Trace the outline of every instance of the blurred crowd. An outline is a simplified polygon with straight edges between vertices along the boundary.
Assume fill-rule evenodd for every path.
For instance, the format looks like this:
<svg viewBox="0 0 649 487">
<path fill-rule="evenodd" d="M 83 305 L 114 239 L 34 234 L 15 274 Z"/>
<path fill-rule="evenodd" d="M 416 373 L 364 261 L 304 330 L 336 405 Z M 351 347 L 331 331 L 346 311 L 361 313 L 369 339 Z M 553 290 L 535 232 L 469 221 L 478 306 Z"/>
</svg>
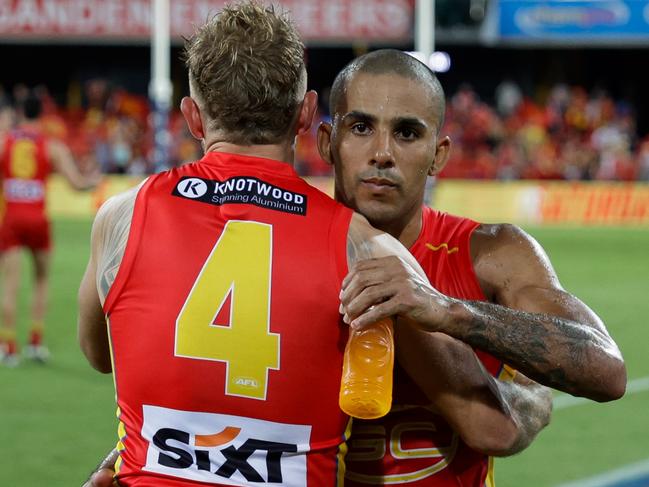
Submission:
<svg viewBox="0 0 649 487">
<path fill-rule="evenodd" d="M 580 180 L 649 180 L 649 137 L 639 138 L 633 106 L 623 101 L 613 99 L 604 91 L 588 93 L 584 88 L 559 85 L 552 87 L 539 103 L 525 96 L 514 82 L 504 81 L 497 87 L 492 104 L 485 103 L 469 85 L 462 86 L 448 98 L 445 122 L 441 134 L 450 136 L 452 143 L 451 158 L 440 177 L 478 179 L 557 179 Z M 159 169 L 153 156 L 153 139 L 150 106 L 147 98 L 112 86 L 105 79 L 94 79 L 70 94 L 66 107 L 58 106 L 44 85 L 35 89 L 43 103 L 42 126 L 48 135 L 65 141 L 70 147 L 81 169 L 98 165 L 104 173 L 143 175 Z M 329 119 L 325 109 L 318 111 L 312 132 L 298 139 L 296 168 L 300 174 L 310 176 L 330 176 L 332 168 L 320 160 L 315 142 L 318 122 Z M 188 132 L 180 112 L 174 109 L 170 115 L 171 144 L 168 164 L 174 166 L 201 158 L 201 147 Z M 16 85 L 10 94 L 0 90 L 0 134 L 10 128 L 20 116 L 20 101 L 29 92 L 26 86 Z"/>
<path fill-rule="evenodd" d="M 649 180 L 649 137 L 639 138 L 633 106 L 623 101 L 615 100 L 603 91 L 588 93 L 584 88 L 556 85 L 549 90 L 544 103 L 537 103 L 523 95 L 519 87 L 511 81 L 504 81 L 497 87 L 493 106 L 483 103 L 470 86 L 463 86 L 448 100 L 447 115 L 443 133 L 449 135 L 453 142 L 451 157 L 442 176 L 451 178 L 528 179 L 607 180 Z"/>
<path fill-rule="evenodd" d="M 48 136 L 62 140 L 69 146 L 80 168 L 98 166 L 103 173 L 140 175 L 152 173 L 156 167 L 153 160 L 153 139 L 150 106 L 148 98 L 113 86 L 105 79 L 92 79 L 82 87 L 72 85 L 66 106 L 58 105 L 45 86 L 37 86 L 33 90 L 42 102 L 41 127 Z M 169 163 L 175 165 L 200 158 L 200 146 L 187 132 L 179 112 L 173 111 L 170 115 L 170 129 L 172 133 Z M 31 91 L 25 86 L 20 84 L 14 87 L 11 94 L 0 91 L 0 134 L 21 118 L 21 104 Z"/>
</svg>

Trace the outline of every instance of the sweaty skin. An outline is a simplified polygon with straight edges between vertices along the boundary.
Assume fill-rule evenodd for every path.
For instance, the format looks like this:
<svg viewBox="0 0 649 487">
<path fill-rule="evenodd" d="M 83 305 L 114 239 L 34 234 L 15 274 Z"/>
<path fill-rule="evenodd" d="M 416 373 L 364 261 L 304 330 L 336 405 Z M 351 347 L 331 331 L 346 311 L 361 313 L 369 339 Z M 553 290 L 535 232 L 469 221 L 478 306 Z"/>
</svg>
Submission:
<svg viewBox="0 0 649 487">
<path fill-rule="evenodd" d="M 539 383 L 576 395 L 600 401 L 617 399 L 623 395 L 626 383 L 626 369 L 619 350 L 599 317 L 579 299 L 563 289 L 545 252 L 533 238 L 512 224 L 480 225 L 471 237 L 471 252 L 475 271 L 489 303 L 460 301 L 443 295 L 433 288 L 410 278 L 406 269 L 380 261 L 359 263 L 346 279 L 342 299 L 347 321 L 354 326 L 361 326 L 395 314 L 428 332 L 441 332 L 488 352 Z M 445 164 L 450 144 L 448 137 L 438 138 L 434 95 L 423 82 L 394 73 L 376 74 L 359 72 L 347 83 L 346 95 L 334 118 L 333 126 L 323 125 L 319 131 L 321 155 L 336 168 L 336 192 L 338 199 L 359 209 L 375 227 L 392 234 L 409 248 L 421 231 L 421 207 L 426 175 L 435 175 Z"/>
</svg>

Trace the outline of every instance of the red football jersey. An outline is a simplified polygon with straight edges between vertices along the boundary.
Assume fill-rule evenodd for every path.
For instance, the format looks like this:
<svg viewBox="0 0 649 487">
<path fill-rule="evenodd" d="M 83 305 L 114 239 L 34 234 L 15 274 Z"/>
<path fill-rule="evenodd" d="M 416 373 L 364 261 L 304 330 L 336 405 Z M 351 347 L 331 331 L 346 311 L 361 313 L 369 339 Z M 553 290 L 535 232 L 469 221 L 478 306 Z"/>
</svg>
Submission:
<svg viewBox="0 0 649 487">
<path fill-rule="evenodd" d="M 0 160 L 1 172 L 3 183 L 3 196 L 5 201 L 7 213 L 17 212 L 44 212 L 45 204 L 46 180 L 51 171 L 51 167 L 46 148 L 46 138 L 40 131 L 32 129 L 18 129 L 10 132 L 5 139 L 4 151 Z"/>
<path fill-rule="evenodd" d="M 288 164 L 267 159 L 212 152 L 197 162 L 151 177 L 138 192 L 125 255 L 104 306 L 108 319 L 118 407 L 120 460 L 117 465 L 118 478 L 123 485 L 236 485 L 265 484 L 294 486 L 342 484 L 344 447 L 350 421 L 338 407 L 342 359 L 348 331 L 338 312 L 341 283 L 347 272 L 346 239 L 352 212 L 300 179 Z"/>
<path fill-rule="evenodd" d="M 404 371 L 396 367 L 395 374 L 393 409 L 386 417 L 371 421 L 354 420 L 353 433 L 349 441 L 349 452 L 346 459 L 346 487 L 373 484 L 405 484 L 409 486 L 477 487 L 493 485 L 492 463 L 489 457 L 478 453 L 466 446 L 445 421 L 426 407 L 429 401 Z M 470 253 L 470 236 L 479 224 L 471 220 L 454 216 L 424 207 L 421 234 L 410 250 L 424 269 L 432 285 L 446 295 L 465 300 L 486 300 L 474 271 Z M 511 371 L 489 354 L 477 350 L 477 354 L 491 375 L 503 377 Z"/>
</svg>

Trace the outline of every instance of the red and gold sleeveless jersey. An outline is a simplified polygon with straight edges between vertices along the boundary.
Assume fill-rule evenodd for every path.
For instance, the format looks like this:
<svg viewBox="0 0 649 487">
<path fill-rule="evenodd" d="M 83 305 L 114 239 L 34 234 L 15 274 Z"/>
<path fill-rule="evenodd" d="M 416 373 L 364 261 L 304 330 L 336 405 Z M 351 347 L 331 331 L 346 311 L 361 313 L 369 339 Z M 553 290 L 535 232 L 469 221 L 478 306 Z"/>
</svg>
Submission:
<svg viewBox="0 0 649 487">
<path fill-rule="evenodd" d="M 4 151 L 0 160 L 0 171 L 3 187 L 2 191 L 5 204 L 5 209 L 7 213 L 22 212 L 44 212 L 45 208 L 46 181 L 51 171 L 51 167 L 46 148 L 47 139 L 40 131 L 31 129 L 17 129 L 8 133 L 5 139 Z"/>
<path fill-rule="evenodd" d="M 494 486 L 491 459 L 468 448 L 444 420 L 429 409 L 426 397 L 402 370 L 396 367 L 395 373 L 393 409 L 386 417 L 371 421 L 354 420 L 347 458 L 346 487 L 374 485 L 403 485 L 407 487 L 463 487 Z M 479 224 L 471 220 L 454 216 L 424 207 L 422 232 L 410 250 L 424 269 L 432 285 L 446 295 L 465 300 L 486 300 L 474 271 L 470 253 L 470 236 Z M 489 354 L 477 350 L 477 354 L 491 375 L 504 378 L 511 371 Z"/>
<path fill-rule="evenodd" d="M 338 311 L 341 282 L 347 272 L 346 239 L 352 212 L 301 180 L 288 164 L 272 160 L 211 152 L 200 161 L 149 178 L 137 195 L 126 251 L 104 307 L 108 322 L 118 408 L 120 458 L 117 464 L 118 478 L 123 485 L 244 485 L 329 486 L 342 483 L 349 418 L 337 407 L 346 330 Z"/>
</svg>

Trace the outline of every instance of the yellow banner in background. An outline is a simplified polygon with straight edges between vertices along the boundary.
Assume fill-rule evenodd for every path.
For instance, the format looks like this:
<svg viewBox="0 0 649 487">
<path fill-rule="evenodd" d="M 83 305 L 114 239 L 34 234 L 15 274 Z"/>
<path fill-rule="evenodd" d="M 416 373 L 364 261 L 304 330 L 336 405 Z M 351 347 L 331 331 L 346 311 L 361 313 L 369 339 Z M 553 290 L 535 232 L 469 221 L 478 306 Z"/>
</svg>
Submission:
<svg viewBox="0 0 649 487">
<path fill-rule="evenodd" d="M 56 174 L 49 177 L 47 188 L 47 206 L 50 216 L 73 217 L 93 217 L 98 209 L 107 199 L 140 183 L 145 178 L 141 177 L 117 175 L 105 176 L 102 181 L 95 189 L 88 191 L 75 191 L 60 175 Z"/>
<path fill-rule="evenodd" d="M 577 223 L 587 225 L 617 225 L 621 224 L 640 225 L 649 225 L 649 185 L 632 183 L 592 183 L 588 185 L 576 183 L 560 185 L 553 183 L 540 186 L 542 195 L 540 209 L 543 223 Z"/>
<path fill-rule="evenodd" d="M 499 222 L 540 224 L 539 200 L 540 196 L 538 184 L 534 182 L 509 182 L 454 180 L 440 180 L 436 184 L 429 204 L 435 208 L 453 214 L 468 217 L 480 222 L 491 223 Z"/>
<path fill-rule="evenodd" d="M 649 184 L 643 183 L 540 181 L 514 181 L 508 182 L 492 181 L 440 180 L 434 189 L 430 203 L 433 207 L 450 213 L 469 217 L 482 222 L 509 222 L 522 225 L 562 224 L 579 225 L 626 225 L 649 226 Z M 92 217 L 100 206 L 110 197 L 141 183 L 143 177 L 113 175 L 105 177 L 101 184 L 92 191 L 85 192 L 75 191 L 58 175 L 53 175 L 48 182 L 48 209 L 51 216 L 74 217 Z M 307 178 L 308 182 L 329 195 L 333 195 L 333 178 Z"/>
<path fill-rule="evenodd" d="M 482 222 L 509 222 L 523 225 L 528 224 L 541 225 L 545 224 L 596 225 L 626 225 L 649 226 L 649 184 L 643 183 L 597 182 L 579 182 L 557 181 L 548 182 L 530 181 L 515 181 L 509 182 L 487 181 L 441 180 L 433 194 L 432 207 L 451 213 L 469 217 Z"/>
</svg>

